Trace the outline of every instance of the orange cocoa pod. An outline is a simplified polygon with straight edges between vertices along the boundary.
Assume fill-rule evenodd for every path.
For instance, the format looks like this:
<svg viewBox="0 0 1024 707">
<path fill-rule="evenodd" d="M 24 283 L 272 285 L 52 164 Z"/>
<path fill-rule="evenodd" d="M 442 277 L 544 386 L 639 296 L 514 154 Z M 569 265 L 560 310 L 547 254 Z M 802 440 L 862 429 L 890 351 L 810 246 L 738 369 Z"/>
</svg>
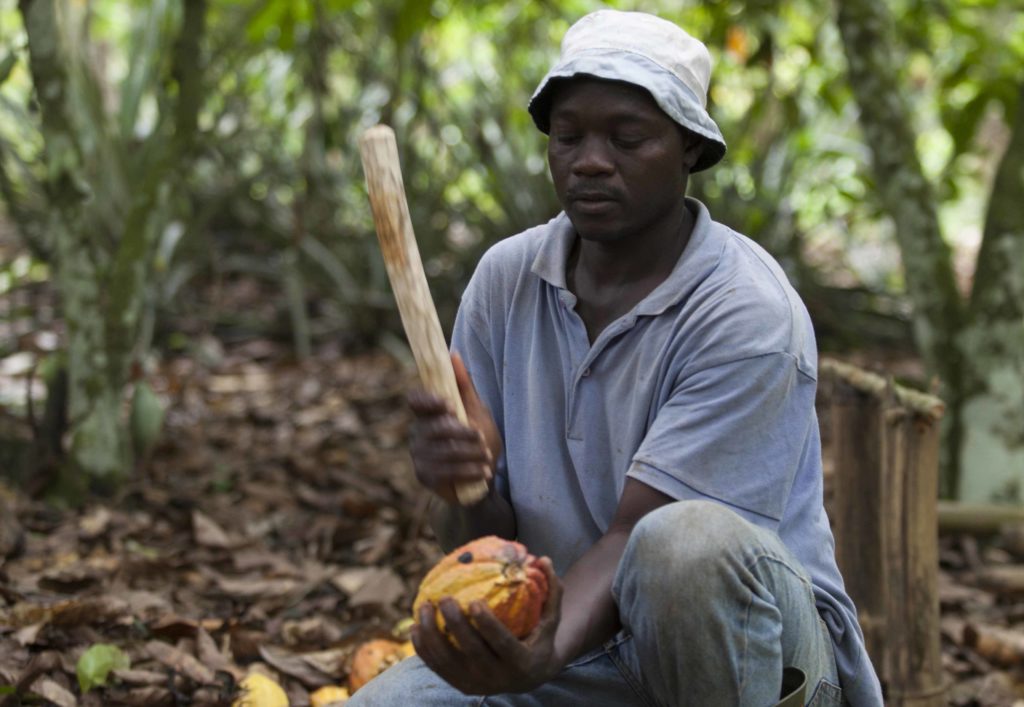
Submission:
<svg viewBox="0 0 1024 707">
<path fill-rule="evenodd" d="M 395 641 L 384 639 L 376 639 L 365 642 L 359 646 L 353 656 L 349 673 L 348 682 L 349 690 L 353 693 L 389 667 L 414 654 L 411 642 L 400 643 Z"/>
<path fill-rule="evenodd" d="M 538 565 L 538 560 L 520 543 L 502 539 L 496 536 L 486 536 L 463 545 L 444 557 L 423 579 L 413 606 L 414 618 L 419 616 L 419 609 L 425 601 L 436 605 L 445 597 L 452 597 L 465 613 L 474 601 L 481 600 L 485 602 L 497 618 L 518 638 L 526 637 L 538 624 L 548 593 L 547 577 Z M 445 630 L 444 617 L 437 609 L 435 613 L 438 628 Z"/>
</svg>

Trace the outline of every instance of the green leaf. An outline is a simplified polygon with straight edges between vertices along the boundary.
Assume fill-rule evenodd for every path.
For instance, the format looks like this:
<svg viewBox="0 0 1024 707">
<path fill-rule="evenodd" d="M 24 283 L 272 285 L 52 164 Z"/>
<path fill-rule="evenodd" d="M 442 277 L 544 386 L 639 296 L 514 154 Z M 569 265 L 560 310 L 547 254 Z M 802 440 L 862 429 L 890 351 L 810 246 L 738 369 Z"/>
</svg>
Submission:
<svg viewBox="0 0 1024 707">
<path fill-rule="evenodd" d="M 422 30 L 435 19 L 431 14 L 432 0 L 405 0 L 399 10 L 395 32 L 395 41 L 400 47 L 410 40 L 413 36 Z"/>
<path fill-rule="evenodd" d="M 113 670 L 130 668 L 130 658 L 119 648 L 111 644 L 93 644 L 79 659 L 76 666 L 76 673 L 79 685 L 83 694 L 87 692 L 94 687 L 105 685 L 109 673 Z"/>
</svg>

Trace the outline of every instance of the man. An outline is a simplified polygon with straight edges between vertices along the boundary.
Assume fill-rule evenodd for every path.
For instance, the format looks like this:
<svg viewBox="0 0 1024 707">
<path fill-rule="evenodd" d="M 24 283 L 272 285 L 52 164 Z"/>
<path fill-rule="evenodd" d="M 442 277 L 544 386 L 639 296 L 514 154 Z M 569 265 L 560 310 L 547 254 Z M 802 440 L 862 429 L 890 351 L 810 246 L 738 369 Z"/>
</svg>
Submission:
<svg viewBox="0 0 1024 707">
<path fill-rule="evenodd" d="M 484 256 L 463 297 L 453 336 L 454 364 L 471 425 L 461 426 L 441 400 L 421 392 L 409 397 L 417 419 L 412 450 L 417 478 L 439 497 L 434 527 L 446 551 L 484 533 L 518 539 L 543 560 L 552 591 L 537 631 L 519 642 L 480 604 L 465 617 L 450 599 L 439 606 L 459 648 L 437 629 L 432 606 L 425 606 L 412 633 L 418 656 L 395 666 L 357 693 L 352 705 L 723 705 L 773 705 L 781 698 L 784 668 L 798 668 L 807 678 L 807 697 L 813 705 L 881 705 L 880 691 L 833 557 L 833 542 L 822 504 L 820 447 L 814 410 L 816 351 L 807 313 L 777 264 L 755 243 L 713 221 L 703 204 L 684 196 L 689 173 L 713 166 L 726 152 L 721 133 L 704 108 L 711 64 L 706 47 L 669 22 L 646 14 L 600 11 L 584 17 L 566 33 L 559 61 L 542 81 L 528 106 L 537 126 L 549 136 L 549 168 L 564 212 L 548 223 L 500 242 Z M 487 478 L 491 493 L 474 507 L 457 505 L 454 482 Z"/>
</svg>

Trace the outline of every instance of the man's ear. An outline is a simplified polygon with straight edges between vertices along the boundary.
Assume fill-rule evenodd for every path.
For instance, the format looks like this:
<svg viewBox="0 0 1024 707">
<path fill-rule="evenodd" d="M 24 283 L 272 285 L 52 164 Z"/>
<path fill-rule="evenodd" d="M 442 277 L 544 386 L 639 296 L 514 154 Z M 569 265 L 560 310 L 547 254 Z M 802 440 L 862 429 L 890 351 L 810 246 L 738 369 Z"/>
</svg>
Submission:
<svg viewBox="0 0 1024 707">
<path fill-rule="evenodd" d="M 704 140 L 698 135 L 687 130 L 683 129 L 684 146 L 683 153 L 683 164 L 687 173 L 690 172 L 702 153 L 704 146 Z"/>
</svg>

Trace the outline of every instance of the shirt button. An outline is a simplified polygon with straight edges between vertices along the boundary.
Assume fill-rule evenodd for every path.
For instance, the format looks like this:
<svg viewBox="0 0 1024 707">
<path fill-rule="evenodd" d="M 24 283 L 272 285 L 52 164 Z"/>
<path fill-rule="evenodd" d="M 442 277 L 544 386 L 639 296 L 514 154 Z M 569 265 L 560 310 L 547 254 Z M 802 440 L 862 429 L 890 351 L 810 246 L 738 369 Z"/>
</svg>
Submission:
<svg viewBox="0 0 1024 707">
<path fill-rule="evenodd" d="M 584 369 L 582 373 L 582 377 L 589 377 L 591 372 L 590 368 L 588 367 Z"/>
</svg>

